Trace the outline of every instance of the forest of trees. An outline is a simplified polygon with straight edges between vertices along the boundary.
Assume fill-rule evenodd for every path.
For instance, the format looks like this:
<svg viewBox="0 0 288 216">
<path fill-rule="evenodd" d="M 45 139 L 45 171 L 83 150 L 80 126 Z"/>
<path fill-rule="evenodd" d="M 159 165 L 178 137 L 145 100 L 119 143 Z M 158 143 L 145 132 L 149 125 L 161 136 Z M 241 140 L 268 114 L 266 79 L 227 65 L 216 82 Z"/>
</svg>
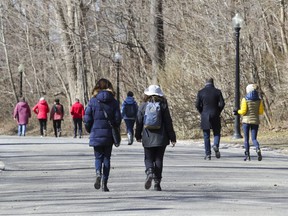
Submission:
<svg viewBox="0 0 288 216">
<path fill-rule="evenodd" d="M 104 77 L 110 79 L 116 90 L 116 66 L 114 57 L 117 52 L 122 56 L 119 78 L 120 82 L 120 103 L 126 96 L 126 91 L 134 91 L 136 99 L 140 102 L 145 88 L 152 83 L 160 84 L 168 100 L 178 137 L 189 138 L 197 133 L 199 126 L 199 116 L 195 107 L 195 101 L 198 90 L 203 87 L 206 79 L 210 77 L 214 78 L 215 86 L 222 90 L 226 105 L 222 118 L 224 133 L 232 134 L 235 79 L 235 32 L 232 25 L 232 19 L 237 12 L 244 20 L 240 33 L 240 82 L 241 98 L 245 93 L 245 88 L 248 83 L 257 83 L 265 106 L 265 114 L 261 124 L 268 129 L 277 128 L 287 128 L 287 108 L 288 70 L 287 0 L 116 0 L 0 0 L 0 117 L 1 127 L 12 119 L 12 110 L 22 93 L 32 107 L 43 95 L 51 105 L 55 97 L 60 98 L 67 111 L 77 96 L 86 105 L 90 96 L 90 92 L 98 79 Z M 22 89 L 20 85 L 22 72 Z"/>
</svg>

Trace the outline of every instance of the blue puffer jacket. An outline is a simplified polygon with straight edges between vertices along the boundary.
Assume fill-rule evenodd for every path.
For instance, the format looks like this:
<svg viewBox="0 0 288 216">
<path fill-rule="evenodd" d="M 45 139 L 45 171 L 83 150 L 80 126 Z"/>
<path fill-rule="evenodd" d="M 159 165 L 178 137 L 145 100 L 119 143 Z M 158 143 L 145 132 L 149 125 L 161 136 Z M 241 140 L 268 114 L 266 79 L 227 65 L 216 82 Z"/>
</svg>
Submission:
<svg viewBox="0 0 288 216">
<path fill-rule="evenodd" d="M 85 126 L 90 130 L 89 145 L 92 146 L 98 146 L 113 145 L 112 129 L 104 115 L 103 110 L 99 103 L 100 101 L 103 107 L 107 113 L 110 117 L 111 123 L 116 126 L 120 126 L 121 122 L 121 117 L 119 105 L 118 101 L 116 100 L 111 92 L 106 90 L 102 90 L 95 97 L 91 98 L 85 110 L 84 120 Z"/>
</svg>

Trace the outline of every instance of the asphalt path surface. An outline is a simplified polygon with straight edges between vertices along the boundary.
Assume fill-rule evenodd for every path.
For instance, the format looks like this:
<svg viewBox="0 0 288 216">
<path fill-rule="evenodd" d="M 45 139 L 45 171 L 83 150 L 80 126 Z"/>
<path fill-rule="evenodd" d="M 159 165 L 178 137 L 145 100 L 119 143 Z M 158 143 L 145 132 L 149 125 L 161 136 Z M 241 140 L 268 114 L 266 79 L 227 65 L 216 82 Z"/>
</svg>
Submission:
<svg viewBox="0 0 288 216">
<path fill-rule="evenodd" d="M 197 216 L 206 215 L 231 215 L 236 216 L 257 215 L 261 216 L 282 215 L 288 215 L 288 156 L 276 151 L 263 149 L 263 160 L 259 162 L 253 149 L 251 149 L 251 161 L 243 161 L 243 148 L 227 143 L 221 145 L 220 149 L 222 157 L 218 160 L 213 156 L 211 161 L 204 160 L 203 143 L 192 141 L 179 141 L 174 148 L 168 146 L 165 154 L 163 175 L 161 192 L 154 191 L 153 187 L 149 190 L 144 190 L 144 182 L 145 178 L 143 149 L 141 143 L 135 143 L 131 146 L 127 146 L 127 141 L 124 137 L 120 148 L 113 148 L 110 177 L 108 185 L 110 192 L 104 192 L 94 189 L 95 174 L 93 149 L 88 146 L 88 138 L 78 139 L 69 138 L 0 136 L 0 185 L 0 215 L 107 215 L 120 216 L 141 215 L 178 216 L 193 215 Z"/>
</svg>

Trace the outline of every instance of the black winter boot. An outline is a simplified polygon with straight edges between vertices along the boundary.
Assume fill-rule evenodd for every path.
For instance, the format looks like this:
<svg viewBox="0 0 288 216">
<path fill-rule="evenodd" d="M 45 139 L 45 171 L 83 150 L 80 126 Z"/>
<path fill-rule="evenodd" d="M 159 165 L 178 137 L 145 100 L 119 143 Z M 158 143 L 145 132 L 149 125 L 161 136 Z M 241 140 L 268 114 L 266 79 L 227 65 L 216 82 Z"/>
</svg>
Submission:
<svg viewBox="0 0 288 216">
<path fill-rule="evenodd" d="M 107 192 L 109 192 L 109 190 L 107 186 L 108 180 L 103 180 L 102 189 L 102 191 Z"/>
<path fill-rule="evenodd" d="M 245 151 L 245 156 L 244 161 L 247 161 L 248 158 L 249 162 L 251 160 L 249 151 Z"/>
<path fill-rule="evenodd" d="M 147 176 L 145 182 L 145 186 L 144 186 L 146 190 L 150 189 L 153 178 L 153 169 L 152 168 L 148 168 L 146 171 Z"/>
<path fill-rule="evenodd" d="M 101 184 L 101 177 L 102 179 L 101 173 L 97 171 L 96 174 L 96 180 L 94 184 L 94 188 L 98 190 L 99 188 L 100 190 Z"/>
<path fill-rule="evenodd" d="M 158 191 L 162 191 L 161 186 L 160 187 L 161 180 L 159 179 L 154 179 L 155 184 L 154 185 L 154 190 Z"/>
<path fill-rule="evenodd" d="M 215 156 L 218 160 L 221 156 L 221 155 L 218 147 L 214 145 L 213 144 L 213 149 L 215 152 Z"/>
<path fill-rule="evenodd" d="M 261 161 L 262 160 L 262 156 L 260 148 L 259 147 L 256 151 L 258 156 L 258 161 Z"/>
</svg>

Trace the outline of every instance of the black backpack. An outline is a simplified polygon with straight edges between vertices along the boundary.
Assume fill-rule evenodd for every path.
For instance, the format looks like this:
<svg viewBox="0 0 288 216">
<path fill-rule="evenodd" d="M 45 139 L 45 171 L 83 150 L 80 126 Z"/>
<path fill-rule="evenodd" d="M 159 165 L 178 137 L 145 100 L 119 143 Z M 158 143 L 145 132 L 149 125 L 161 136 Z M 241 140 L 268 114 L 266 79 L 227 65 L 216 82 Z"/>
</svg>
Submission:
<svg viewBox="0 0 288 216">
<path fill-rule="evenodd" d="M 129 118 L 136 118 L 137 114 L 137 110 L 135 104 L 127 104 L 127 102 L 124 106 L 124 114 Z"/>
<path fill-rule="evenodd" d="M 54 107 L 54 112 L 58 114 L 62 114 L 63 112 L 63 105 L 61 104 L 55 104 Z"/>
</svg>

